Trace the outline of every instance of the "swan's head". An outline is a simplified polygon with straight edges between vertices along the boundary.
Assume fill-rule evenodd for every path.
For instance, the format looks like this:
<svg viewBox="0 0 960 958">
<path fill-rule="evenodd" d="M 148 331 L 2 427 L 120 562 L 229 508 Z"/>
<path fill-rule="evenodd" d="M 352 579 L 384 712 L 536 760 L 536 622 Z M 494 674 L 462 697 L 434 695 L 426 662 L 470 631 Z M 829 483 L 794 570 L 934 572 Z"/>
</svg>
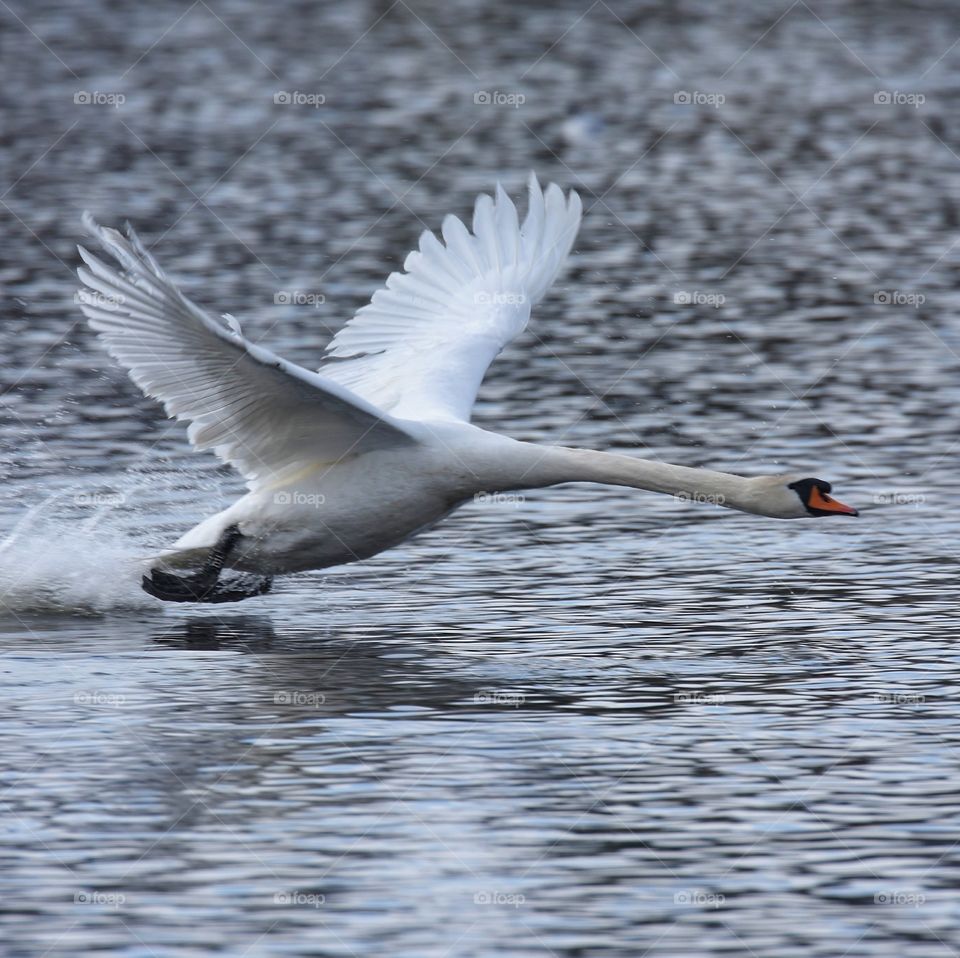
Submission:
<svg viewBox="0 0 960 958">
<path fill-rule="evenodd" d="M 787 477 L 786 489 L 792 492 L 795 497 L 791 504 L 793 508 L 797 508 L 797 499 L 802 512 L 794 513 L 799 516 L 825 517 L 832 516 L 859 516 L 858 510 L 839 501 L 831 496 L 832 487 L 829 482 L 816 478 L 803 478 Z"/>
</svg>

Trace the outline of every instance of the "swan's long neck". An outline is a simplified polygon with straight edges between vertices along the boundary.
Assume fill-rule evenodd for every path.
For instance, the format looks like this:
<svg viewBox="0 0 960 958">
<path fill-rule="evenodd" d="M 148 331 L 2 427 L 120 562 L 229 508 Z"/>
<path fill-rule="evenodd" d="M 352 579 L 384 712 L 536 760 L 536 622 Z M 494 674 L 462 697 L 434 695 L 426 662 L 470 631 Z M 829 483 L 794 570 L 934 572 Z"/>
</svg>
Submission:
<svg viewBox="0 0 960 958">
<path fill-rule="evenodd" d="M 541 487 L 570 482 L 592 482 L 624 486 L 672 495 L 687 500 L 712 503 L 741 511 L 762 515 L 769 515 L 757 480 L 732 474 L 636 458 L 629 456 L 596 451 L 525 443 L 513 443 L 513 448 L 490 472 L 490 479 L 500 490 Z"/>
</svg>

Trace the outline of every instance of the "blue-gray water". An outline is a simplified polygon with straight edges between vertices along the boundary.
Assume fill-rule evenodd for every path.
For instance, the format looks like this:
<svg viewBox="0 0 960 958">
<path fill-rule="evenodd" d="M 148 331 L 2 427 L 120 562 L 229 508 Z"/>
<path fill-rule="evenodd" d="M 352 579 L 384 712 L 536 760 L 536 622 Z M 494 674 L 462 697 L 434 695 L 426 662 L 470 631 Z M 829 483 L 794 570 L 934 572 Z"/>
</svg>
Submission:
<svg viewBox="0 0 960 958">
<path fill-rule="evenodd" d="M 960 730 L 957 633 L 960 197 L 960 20 L 949 4 L 584 3 L 475 5 L 465 2 L 109 4 L 0 4 L 0 202 L 2 527 L 19 535 L 0 555 L 0 942 L 9 956 L 557 956 L 608 955 L 947 956 L 960 951 Z M 483 385 L 476 420 L 524 439 L 612 449 L 750 474 L 808 468 L 863 511 L 860 520 L 776 523 L 627 490 L 573 486 L 469 505 L 427 535 L 364 564 L 280 581 L 273 595 L 230 608 L 161 607 L 136 589 L 135 561 L 236 496 L 241 484 L 211 457 L 191 454 L 183 434 L 108 361 L 73 304 L 81 209 L 112 223 L 129 218 L 197 302 L 239 316 L 249 336 L 306 365 L 428 228 L 500 179 L 517 194 L 529 169 L 582 192 L 587 212 L 571 268 Z"/>
</svg>

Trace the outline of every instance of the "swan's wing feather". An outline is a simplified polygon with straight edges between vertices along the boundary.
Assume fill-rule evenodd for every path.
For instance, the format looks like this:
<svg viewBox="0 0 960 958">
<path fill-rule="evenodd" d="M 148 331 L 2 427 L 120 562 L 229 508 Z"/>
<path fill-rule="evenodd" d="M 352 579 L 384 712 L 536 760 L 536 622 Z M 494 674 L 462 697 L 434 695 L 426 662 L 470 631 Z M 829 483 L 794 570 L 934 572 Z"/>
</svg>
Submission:
<svg viewBox="0 0 960 958">
<path fill-rule="evenodd" d="M 543 191 L 532 174 L 529 183 L 529 208 L 521 228 L 515 206 L 499 185 L 495 201 L 483 194 L 476 200 L 471 233 L 457 217 L 447 215 L 442 224 L 443 243 L 428 231 L 421 236 L 418 250 L 409 253 L 402 273 L 396 271 L 332 340 L 321 372 L 381 407 L 404 419 L 456 418 L 467 421 L 484 373 L 499 351 L 525 328 L 532 308 L 544 295 L 559 272 L 575 239 L 581 216 L 581 202 L 575 191 L 566 196 L 554 183 Z"/>
<path fill-rule="evenodd" d="M 224 460 L 234 465 L 254 487 L 280 478 L 307 463 L 333 461 L 347 455 L 415 441 L 395 420 L 341 385 L 279 357 L 245 339 L 232 316 L 225 327 L 185 297 L 169 279 L 129 226 L 127 236 L 99 226 L 85 213 L 84 224 L 120 266 L 118 270 L 80 247 L 84 265 L 77 271 L 85 286 L 79 294 L 81 308 L 109 351 L 127 369 L 132 379 L 145 393 L 162 401 L 169 416 L 192 421 L 187 434 L 196 449 L 211 448 Z"/>
</svg>

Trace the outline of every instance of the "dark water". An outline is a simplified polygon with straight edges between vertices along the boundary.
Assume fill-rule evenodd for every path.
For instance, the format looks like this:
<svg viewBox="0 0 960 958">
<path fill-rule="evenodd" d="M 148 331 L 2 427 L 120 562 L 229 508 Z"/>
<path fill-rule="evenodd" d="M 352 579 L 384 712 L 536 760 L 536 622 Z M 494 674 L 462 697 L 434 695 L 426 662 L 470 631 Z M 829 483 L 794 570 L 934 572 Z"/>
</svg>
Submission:
<svg viewBox="0 0 960 958">
<path fill-rule="evenodd" d="M 0 940 L 5 955 L 458 956 L 702 955 L 945 956 L 960 952 L 960 717 L 957 696 L 959 297 L 960 18 L 949 4 L 570 4 L 371 3 L 23 4 L 0 5 L 0 281 L 3 285 L 0 516 L 19 537 L 1 553 Z M 587 211 L 572 267 L 483 385 L 477 420 L 521 438 L 614 449 L 748 474 L 806 468 L 863 511 L 860 521 L 776 523 L 625 490 L 575 486 L 469 506 L 427 535 L 362 565 L 286 579 L 273 596 L 234 607 L 163 609 L 136 590 L 134 561 L 232 499 L 240 483 L 209 456 L 198 456 L 98 348 L 72 300 L 81 209 L 112 223 L 129 218 L 196 301 L 240 317 L 248 334 L 306 365 L 427 228 L 500 179 L 516 193 L 529 169 L 581 191 Z M 273 103 L 277 92 L 297 93 L 324 104 Z"/>
</svg>

